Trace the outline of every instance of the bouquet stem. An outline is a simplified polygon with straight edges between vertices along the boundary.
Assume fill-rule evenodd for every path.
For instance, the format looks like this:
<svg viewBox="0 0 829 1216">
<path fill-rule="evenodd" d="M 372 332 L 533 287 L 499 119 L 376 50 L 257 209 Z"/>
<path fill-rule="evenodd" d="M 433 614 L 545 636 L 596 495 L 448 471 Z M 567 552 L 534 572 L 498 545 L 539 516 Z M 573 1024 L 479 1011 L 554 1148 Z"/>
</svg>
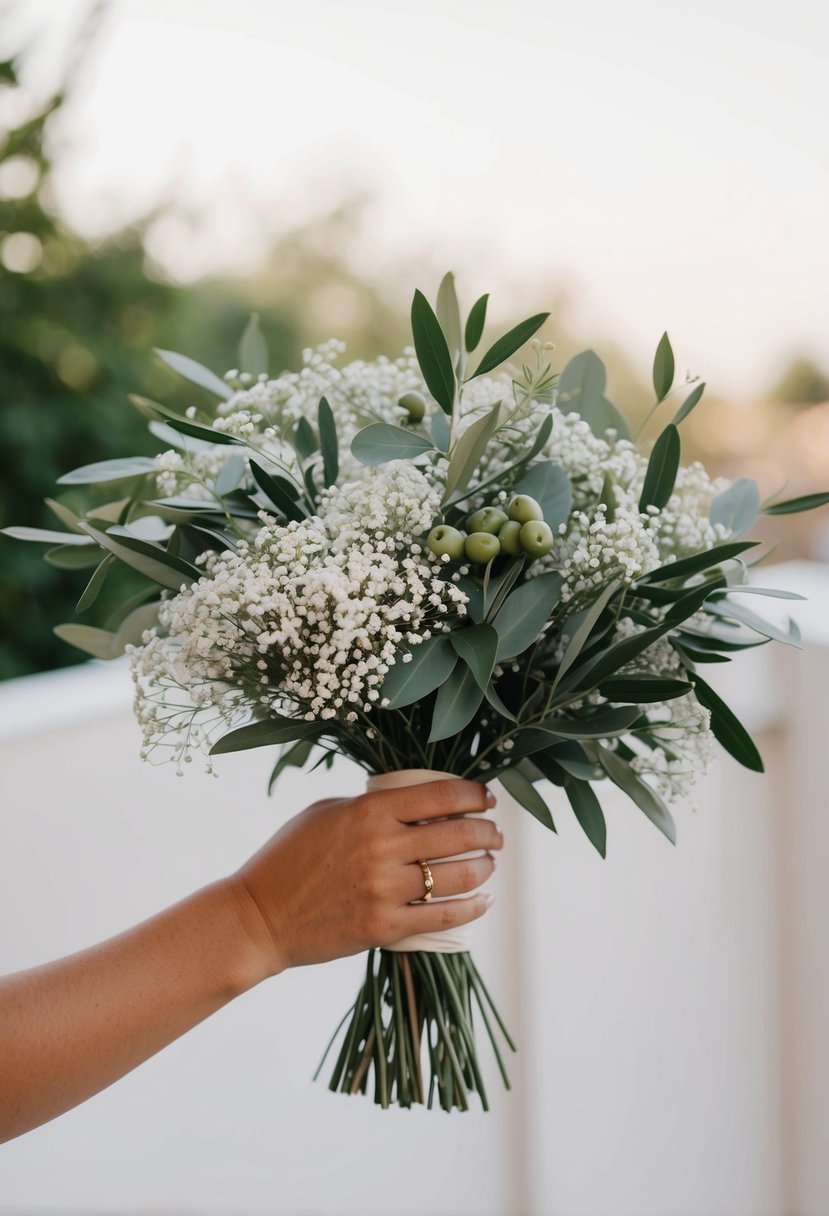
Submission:
<svg viewBox="0 0 829 1216">
<path fill-rule="evenodd" d="M 314 1076 L 318 1077 L 333 1044 L 343 1027 L 348 1024 L 329 1085 L 332 1091 L 367 1094 L 371 1085 L 375 1102 L 385 1109 L 394 1104 L 408 1108 L 419 1103 L 431 1109 L 436 1098 L 442 1110 L 469 1110 L 471 1095 L 477 1094 L 484 1110 L 490 1109 L 479 1065 L 475 1029 L 475 1010 L 485 1029 L 506 1089 L 511 1088 L 497 1033 L 513 1053 L 516 1049 L 469 953 L 399 952 L 373 948 L 368 954 L 365 979 L 356 1000 L 339 1025 Z"/>
</svg>

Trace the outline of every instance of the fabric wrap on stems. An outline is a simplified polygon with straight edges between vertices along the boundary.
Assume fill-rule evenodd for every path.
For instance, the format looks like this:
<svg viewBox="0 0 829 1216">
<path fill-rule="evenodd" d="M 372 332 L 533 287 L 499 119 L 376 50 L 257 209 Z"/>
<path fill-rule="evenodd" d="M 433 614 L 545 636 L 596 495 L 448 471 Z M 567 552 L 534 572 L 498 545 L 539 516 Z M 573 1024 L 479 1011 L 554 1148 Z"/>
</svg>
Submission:
<svg viewBox="0 0 829 1216">
<path fill-rule="evenodd" d="M 411 935 L 383 948 L 396 952 L 457 953 L 470 951 L 476 936 L 476 926 L 474 922 L 444 930 Z M 454 779 L 456 775 L 444 771 L 412 768 L 370 776 L 366 785 L 369 792 L 394 789 L 447 779 Z M 441 858 L 440 862 L 483 856 L 482 849 L 448 858 Z M 464 897 L 460 896 L 442 896 L 437 892 L 433 895 L 432 904 Z M 423 858 L 432 865 L 437 859 Z M 433 873 L 437 882 L 437 875 L 434 868 Z"/>
</svg>

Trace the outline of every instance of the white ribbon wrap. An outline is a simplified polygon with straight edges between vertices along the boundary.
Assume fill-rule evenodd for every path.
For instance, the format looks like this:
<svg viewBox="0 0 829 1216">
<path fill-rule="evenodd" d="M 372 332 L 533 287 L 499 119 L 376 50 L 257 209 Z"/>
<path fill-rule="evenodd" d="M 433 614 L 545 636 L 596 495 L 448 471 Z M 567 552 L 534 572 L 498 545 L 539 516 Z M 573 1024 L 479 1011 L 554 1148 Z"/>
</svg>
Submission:
<svg viewBox="0 0 829 1216">
<path fill-rule="evenodd" d="M 475 921 L 447 930 L 411 935 L 385 948 L 398 952 L 456 953 L 470 951 L 475 935 Z M 394 789 L 451 778 L 455 775 L 443 771 L 423 769 L 406 769 L 373 776 L 368 779 L 367 787 L 370 792 Z M 443 861 L 482 856 L 484 851 L 478 850 L 470 853 L 438 859 Z M 431 903 L 463 897 L 459 896 L 442 897 L 436 893 Z M 438 860 L 424 858 L 428 861 Z"/>
</svg>

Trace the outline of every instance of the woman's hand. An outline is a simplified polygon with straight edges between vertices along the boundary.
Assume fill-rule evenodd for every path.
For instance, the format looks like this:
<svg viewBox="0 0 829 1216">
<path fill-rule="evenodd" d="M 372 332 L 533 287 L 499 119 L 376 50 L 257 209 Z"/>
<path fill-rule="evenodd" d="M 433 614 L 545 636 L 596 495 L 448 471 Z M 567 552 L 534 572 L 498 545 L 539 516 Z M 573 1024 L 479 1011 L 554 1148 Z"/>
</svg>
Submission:
<svg viewBox="0 0 829 1216">
<path fill-rule="evenodd" d="M 287 967 L 320 962 L 393 943 L 409 935 L 455 927 L 483 916 L 493 898 L 482 893 L 449 902 L 419 903 L 425 892 L 421 858 L 430 862 L 436 897 L 472 892 L 490 877 L 496 864 L 491 853 L 502 848 L 503 837 L 491 819 L 463 817 L 490 809 L 496 800 L 483 785 L 458 778 L 318 802 L 285 824 L 253 858 L 227 881 L 239 904 L 242 919 L 254 945 L 252 984 Z M 485 850 L 481 856 L 453 861 L 440 860 L 474 850 Z"/>
</svg>

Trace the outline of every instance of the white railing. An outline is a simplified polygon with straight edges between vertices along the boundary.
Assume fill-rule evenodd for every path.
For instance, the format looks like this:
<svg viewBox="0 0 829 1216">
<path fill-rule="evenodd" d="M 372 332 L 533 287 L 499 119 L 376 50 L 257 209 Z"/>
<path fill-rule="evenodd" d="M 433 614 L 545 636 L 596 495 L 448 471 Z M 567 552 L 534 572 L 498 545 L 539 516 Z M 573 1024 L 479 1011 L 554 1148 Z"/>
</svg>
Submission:
<svg viewBox="0 0 829 1216">
<path fill-rule="evenodd" d="M 498 902 L 479 932 L 478 958 L 521 1042 L 509 1096 L 492 1079 L 493 1114 L 385 1113 L 309 1082 L 321 1049 L 359 984 L 359 959 L 288 974 L 250 993 L 85 1106 L 0 1150 L 0 1213 L 112 1212 L 370 1216 L 452 1213 L 458 1216 L 685 1216 L 823 1216 L 829 1209 L 829 1083 L 829 953 L 826 946 L 829 815 L 826 811 L 826 688 L 829 681 L 829 573 L 822 567 L 791 565 L 766 571 L 763 579 L 810 596 L 797 612 L 808 648 L 804 654 L 766 648 L 741 657 L 719 685 L 760 739 L 770 773 L 761 779 L 724 758 L 696 792 L 697 812 L 678 808 L 680 843 L 674 851 L 626 800 L 606 794 L 610 857 L 602 864 L 562 805 L 556 838 L 510 806 L 499 810 L 509 847 L 494 881 Z M 140 763 L 126 670 L 92 665 L 0 685 L 0 971 L 24 968 L 112 934 L 235 866 L 290 814 L 335 785 L 339 793 L 361 788 L 360 774 L 343 763 L 334 774 L 287 774 L 273 801 L 263 795 L 271 756 L 255 753 L 226 757 L 219 781 L 193 770 L 184 779 Z"/>
</svg>

